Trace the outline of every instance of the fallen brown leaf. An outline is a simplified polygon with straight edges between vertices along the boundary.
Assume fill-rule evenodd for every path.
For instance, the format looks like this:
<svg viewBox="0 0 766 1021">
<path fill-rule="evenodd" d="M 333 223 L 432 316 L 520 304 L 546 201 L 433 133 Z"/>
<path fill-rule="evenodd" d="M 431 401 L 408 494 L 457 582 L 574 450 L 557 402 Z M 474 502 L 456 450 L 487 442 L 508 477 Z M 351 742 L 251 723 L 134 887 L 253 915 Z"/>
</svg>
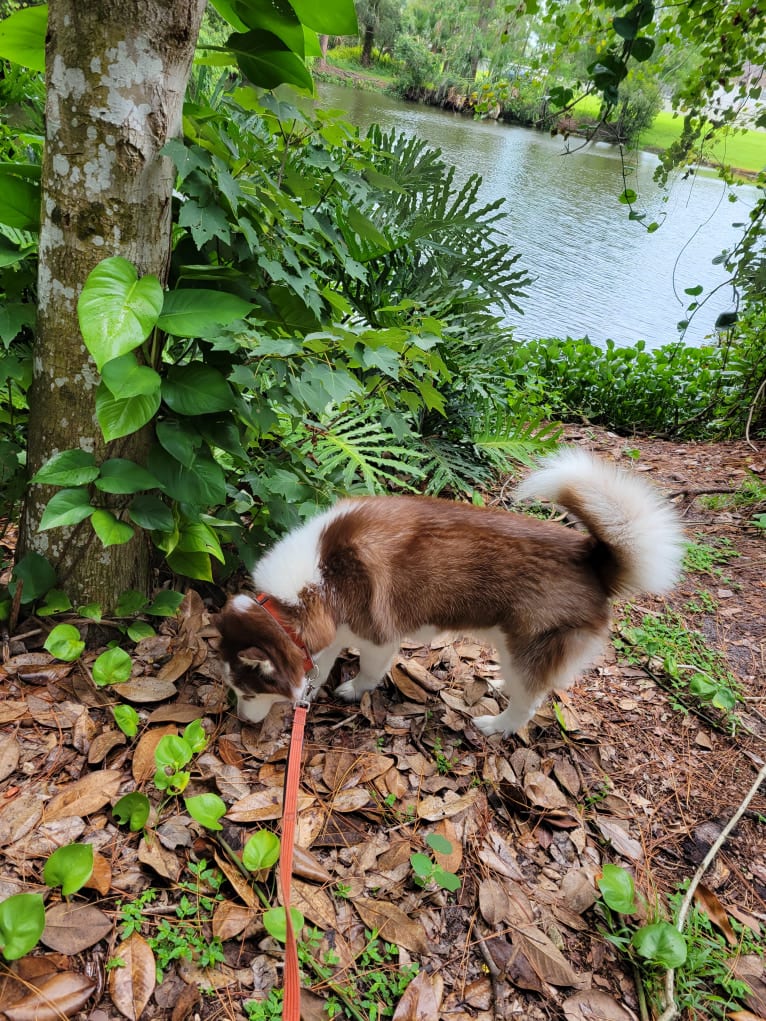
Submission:
<svg viewBox="0 0 766 1021">
<path fill-rule="evenodd" d="M 730 922 L 726 910 L 714 892 L 700 882 L 694 893 L 694 899 L 699 909 L 705 913 L 713 924 L 719 929 L 730 946 L 736 946 L 738 941 Z"/>
<path fill-rule="evenodd" d="M 0 781 L 5 779 L 15 771 L 19 763 L 20 751 L 20 746 L 15 736 L 11 734 L 4 734 L 0 736 Z"/>
<path fill-rule="evenodd" d="M 589 984 L 589 978 L 576 973 L 560 951 L 540 929 L 532 925 L 526 925 L 512 929 L 511 938 L 513 945 L 521 949 L 536 973 L 544 981 L 555 986 L 571 986 L 577 988 L 583 988 Z"/>
<path fill-rule="evenodd" d="M 34 986 L 28 994 L 14 1004 L 4 1008 L 3 1015 L 8 1021 L 59 1021 L 62 1017 L 66 1018 L 71 1017 L 83 1008 L 95 990 L 97 984 L 94 980 L 83 974 L 68 971 L 58 973 Z"/>
<path fill-rule="evenodd" d="M 44 822 L 48 823 L 72 816 L 84 817 L 104 807 L 117 795 L 123 776 L 121 770 L 102 770 L 86 775 L 70 784 L 53 797 L 44 810 Z"/>
<path fill-rule="evenodd" d="M 178 735 L 178 730 L 176 726 L 169 724 L 163 727 L 159 727 L 146 731 L 139 740 L 133 752 L 132 765 L 132 771 L 133 779 L 139 784 L 151 779 L 154 775 L 157 769 L 155 758 L 155 753 L 157 746 L 162 738 L 167 735 Z"/>
<path fill-rule="evenodd" d="M 402 947 L 414 953 L 425 953 L 428 947 L 428 941 L 422 924 L 408 915 L 394 904 L 365 898 L 357 898 L 353 905 L 368 928 L 378 931 L 383 939 Z"/>
<path fill-rule="evenodd" d="M 444 988 L 444 981 L 438 972 L 431 974 L 421 971 L 416 975 L 405 991 L 396 1008 L 392 1021 L 431 1021 L 439 1017 Z"/>
<path fill-rule="evenodd" d="M 634 1021 L 634 1015 L 623 1007 L 608 994 L 599 990 L 591 990 L 577 993 L 567 998 L 561 1006 L 567 1021 Z"/>
<path fill-rule="evenodd" d="M 92 905 L 73 905 L 63 902 L 46 909 L 46 924 L 40 940 L 44 945 L 68 956 L 73 956 L 92 946 L 113 931 L 113 922 L 104 912 Z"/>
<path fill-rule="evenodd" d="M 115 948 L 114 956 L 124 962 L 123 966 L 113 968 L 109 973 L 109 991 L 113 1004 L 128 1021 L 138 1021 L 154 991 L 156 980 L 156 969 L 154 955 L 146 940 L 139 933 L 134 933 Z"/>
</svg>

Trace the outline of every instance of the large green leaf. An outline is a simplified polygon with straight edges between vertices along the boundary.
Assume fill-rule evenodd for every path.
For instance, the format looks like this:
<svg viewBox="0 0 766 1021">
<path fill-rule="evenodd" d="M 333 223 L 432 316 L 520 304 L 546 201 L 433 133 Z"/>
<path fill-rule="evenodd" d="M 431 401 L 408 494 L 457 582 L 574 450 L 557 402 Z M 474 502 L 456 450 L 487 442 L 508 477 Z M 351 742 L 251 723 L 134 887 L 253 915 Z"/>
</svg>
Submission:
<svg viewBox="0 0 766 1021">
<path fill-rule="evenodd" d="M 197 455 L 191 468 L 186 468 L 160 448 L 154 447 L 148 456 L 148 467 L 159 480 L 163 488 L 171 498 L 183 503 L 206 507 L 219 505 L 224 502 L 226 493 L 225 475 L 222 468 L 210 458 Z"/>
<path fill-rule="evenodd" d="M 169 368 L 167 376 L 162 385 L 162 395 L 165 402 L 171 409 L 179 414 L 191 416 L 221 412 L 231 409 L 234 403 L 234 395 L 223 374 L 217 370 L 199 363 L 193 363 L 188 365 L 173 366 Z"/>
<path fill-rule="evenodd" d="M 88 489 L 82 487 L 61 489 L 49 501 L 41 518 L 39 526 L 40 531 L 56 527 L 70 526 L 78 523 L 88 517 L 94 512 L 94 508 L 90 505 Z"/>
<path fill-rule="evenodd" d="M 123 399 L 114 397 L 106 386 L 101 382 L 96 393 L 96 415 L 105 440 L 108 442 L 135 432 L 149 422 L 154 416 L 159 408 L 161 401 L 160 392 Z"/>
<path fill-rule="evenodd" d="M 94 455 L 90 452 L 79 449 L 74 449 L 59 453 L 48 460 L 32 478 L 31 483 L 70 487 L 85 485 L 95 480 L 99 474 L 99 469 L 96 465 Z"/>
<path fill-rule="evenodd" d="M 179 289 L 165 293 L 162 311 L 157 324 L 165 332 L 174 336 L 191 338 L 203 336 L 213 328 L 226 325 L 248 314 L 253 308 L 252 304 L 236 295 L 225 292 L 199 288 L 200 289 Z"/>
<path fill-rule="evenodd" d="M 162 447 L 176 460 L 188 468 L 192 466 L 202 443 L 202 439 L 197 429 L 188 421 L 179 421 L 170 419 L 157 422 L 156 431 L 157 438 Z"/>
<path fill-rule="evenodd" d="M 7 176 L 3 180 L 0 190 L 0 223 L 22 230 L 36 231 L 39 227 L 40 193 L 39 185 L 35 183 L 16 176 Z"/>
<path fill-rule="evenodd" d="M 155 531 L 170 532 L 174 527 L 174 519 L 172 511 L 159 497 L 149 494 L 142 494 L 134 498 L 128 508 L 130 519 L 142 528 Z"/>
<path fill-rule="evenodd" d="M 291 5 L 304 25 L 322 34 L 345 36 L 355 36 L 359 32 L 355 6 L 353 0 L 323 0 L 322 4 L 313 0 L 290 0 Z"/>
<path fill-rule="evenodd" d="M 101 465 L 100 476 L 95 482 L 96 488 L 104 492 L 115 494 L 132 494 L 147 490 L 158 488 L 159 482 L 153 475 L 144 468 L 127 459 L 121 458 L 108 459 Z"/>
<path fill-rule="evenodd" d="M 21 600 L 23 604 L 29 603 L 37 599 L 53 588 L 56 582 L 56 575 L 55 571 L 46 558 L 38 553 L 30 551 L 22 557 L 13 570 L 11 583 L 7 586 L 11 595 L 15 595 L 19 583 L 22 583 L 22 595 Z"/>
<path fill-rule="evenodd" d="M 272 33 L 259 30 L 255 30 L 242 34 L 236 33 L 231 35 L 226 45 L 236 55 L 240 68 L 252 83 L 263 88 L 272 89 L 283 83 L 291 84 L 313 92 L 313 80 L 300 57 L 288 50 L 279 38 Z"/>
<path fill-rule="evenodd" d="M 131 352 L 122 356 L 109 361 L 102 367 L 102 380 L 115 398 L 127 398 L 142 395 L 149 395 L 159 391 L 161 384 L 161 378 L 155 370 L 148 366 L 139 364 L 135 354 Z"/>
<path fill-rule="evenodd" d="M 22 65 L 41 72 L 45 72 L 45 39 L 47 28 L 48 5 L 42 5 L 18 10 L 0 22 L 0 57 L 14 63 Z"/>
<path fill-rule="evenodd" d="M 117 519 L 109 510 L 99 509 L 92 514 L 91 523 L 103 546 L 108 546 L 124 544 L 132 539 L 135 533 L 133 528 L 128 524 Z"/>
<path fill-rule="evenodd" d="M 120 256 L 102 260 L 89 274 L 79 299 L 77 308 L 80 327 L 86 345 L 100 372 L 106 363 L 139 347 L 155 327 L 163 306 L 163 291 L 158 279 L 151 274 L 139 279 L 132 263 Z"/>
<path fill-rule="evenodd" d="M 249 29 L 260 29 L 274 34 L 293 52 L 302 57 L 305 56 L 304 47 L 304 33 L 300 20 L 288 0 L 272 0 L 268 3 L 264 3 L 260 0 L 238 0 L 234 7 L 237 14 Z"/>
</svg>

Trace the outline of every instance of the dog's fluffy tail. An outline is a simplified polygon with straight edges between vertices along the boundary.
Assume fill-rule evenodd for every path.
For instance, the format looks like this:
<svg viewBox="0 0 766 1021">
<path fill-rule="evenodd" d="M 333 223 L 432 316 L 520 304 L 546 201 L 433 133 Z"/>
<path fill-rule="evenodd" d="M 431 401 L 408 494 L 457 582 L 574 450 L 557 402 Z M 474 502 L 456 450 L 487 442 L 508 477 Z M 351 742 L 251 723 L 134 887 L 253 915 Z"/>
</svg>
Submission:
<svg viewBox="0 0 766 1021">
<path fill-rule="evenodd" d="M 682 528 L 674 509 L 644 480 L 615 468 L 578 448 L 564 448 L 549 458 L 518 487 L 516 494 L 519 499 L 542 499 L 564 507 L 583 522 L 591 534 L 608 549 L 608 561 L 600 572 L 611 596 L 623 597 L 644 593 L 662 593 L 672 588 L 678 579 L 685 546 Z"/>
</svg>

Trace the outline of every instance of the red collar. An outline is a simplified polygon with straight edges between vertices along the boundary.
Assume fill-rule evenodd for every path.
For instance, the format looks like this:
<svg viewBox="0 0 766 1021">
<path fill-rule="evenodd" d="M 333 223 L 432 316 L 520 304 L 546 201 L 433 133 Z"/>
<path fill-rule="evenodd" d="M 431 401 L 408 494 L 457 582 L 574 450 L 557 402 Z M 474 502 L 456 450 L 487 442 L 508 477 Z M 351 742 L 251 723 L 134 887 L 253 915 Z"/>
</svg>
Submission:
<svg viewBox="0 0 766 1021">
<path fill-rule="evenodd" d="M 265 593 L 259 593 L 256 597 L 256 602 L 266 611 L 304 655 L 304 659 L 303 666 L 305 674 L 308 675 L 315 669 L 315 664 L 310 653 L 302 639 L 297 635 L 295 631 L 286 624 L 281 617 L 272 597 Z"/>
</svg>

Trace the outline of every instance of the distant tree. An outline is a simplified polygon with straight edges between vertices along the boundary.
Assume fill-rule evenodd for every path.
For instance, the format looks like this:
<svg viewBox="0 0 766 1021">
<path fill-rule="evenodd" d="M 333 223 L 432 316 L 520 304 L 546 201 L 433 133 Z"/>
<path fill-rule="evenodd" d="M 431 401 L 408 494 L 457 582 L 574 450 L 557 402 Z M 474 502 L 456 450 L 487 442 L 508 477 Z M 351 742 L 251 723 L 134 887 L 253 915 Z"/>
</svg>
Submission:
<svg viewBox="0 0 766 1021">
<path fill-rule="evenodd" d="M 363 66 L 369 66 L 372 61 L 373 46 L 377 45 L 381 49 L 391 49 L 399 31 L 401 18 L 402 0 L 355 0 L 357 15 L 362 43 L 361 62 Z"/>
</svg>

